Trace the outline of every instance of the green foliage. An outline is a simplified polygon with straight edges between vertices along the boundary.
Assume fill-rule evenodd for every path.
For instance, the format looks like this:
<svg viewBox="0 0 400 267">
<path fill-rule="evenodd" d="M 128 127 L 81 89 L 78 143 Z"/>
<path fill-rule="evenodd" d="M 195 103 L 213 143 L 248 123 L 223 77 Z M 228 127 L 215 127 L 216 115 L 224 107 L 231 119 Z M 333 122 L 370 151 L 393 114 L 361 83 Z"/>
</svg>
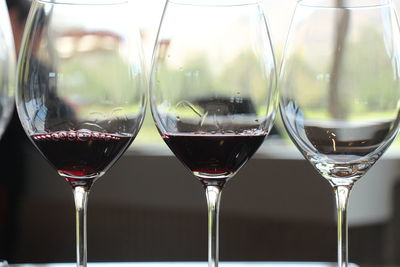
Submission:
<svg viewBox="0 0 400 267">
<path fill-rule="evenodd" d="M 265 78 L 265 75 L 261 72 L 266 70 L 259 67 L 263 64 L 251 51 L 237 55 L 231 62 L 227 62 L 225 67 L 216 73 L 206 55 L 197 55 L 198 56 L 185 63 L 185 69 L 162 62 L 160 63 L 154 80 L 156 91 L 161 94 L 160 88 L 163 87 L 162 94 L 169 94 L 160 98 L 168 97 L 169 101 L 176 104 L 179 102 L 181 93 L 190 90 L 188 97 L 194 99 L 214 93 L 217 87 L 221 96 L 227 96 L 227 97 L 247 97 L 258 103 L 255 103 L 259 112 L 266 109 L 259 106 L 270 94 L 268 86 L 272 81 Z M 394 84 L 392 68 L 387 65 L 392 63 L 387 61 L 387 58 L 378 56 L 381 51 L 387 51 L 383 42 L 380 43 L 375 40 L 381 40 L 380 34 L 372 29 L 365 29 L 358 39 L 347 43 L 346 51 L 344 57 L 346 60 L 342 63 L 341 74 L 341 84 L 338 85 L 342 93 L 348 94 L 348 102 L 344 104 L 351 105 L 351 118 L 365 118 L 393 116 L 385 111 L 385 105 L 397 105 L 397 98 L 393 94 L 399 94 L 398 84 Z M 135 86 L 143 86 L 143 84 L 129 84 L 128 78 L 132 73 L 126 73 L 126 62 L 120 58 L 111 53 L 108 56 L 87 58 L 83 60 L 81 58 L 75 58 L 64 64 L 62 72 L 72 81 L 67 85 L 71 87 L 63 93 L 70 96 L 78 93 L 85 98 L 85 92 L 87 92 L 87 96 L 98 93 L 99 97 L 124 102 L 127 96 L 134 97 L 132 91 Z M 288 75 L 291 77 L 291 84 L 302 84 L 301 95 L 297 96 L 299 102 L 312 107 L 306 111 L 313 114 L 307 115 L 315 118 L 324 118 L 329 116 L 323 107 L 326 106 L 326 101 L 329 101 L 327 91 L 322 89 L 321 80 L 315 78 L 315 73 L 318 73 L 317 68 L 329 70 L 329 66 L 308 63 L 305 60 L 306 55 L 301 52 L 293 55 L 286 69 L 301 69 Z M 146 115 L 145 121 L 138 138 L 142 143 L 159 143 L 161 139 L 155 128 L 149 107 Z M 349 80 L 357 81 L 351 88 L 340 87 L 340 85 L 349 84 Z M 361 94 L 361 100 L 353 101 L 355 93 Z M 324 100 L 321 101 L 321 94 L 325 94 Z M 381 88 L 391 88 L 391 90 L 381 90 Z M 361 44 L 374 44 L 374 47 Z M 354 75 L 360 75 L 355 79 Z M 374 73 L 374 77 L 369 74 Z"/>
<path fill-rule="evenodd" d="M 102 103 L 98 105 L 98 110 L 103 111 L 111 110 L 117 105 L 129 109 L 138 109 L 138 103 L 141 96 L 141 90 L 137 90 L 139 86 L 145 86 L 139 77 L 134 77 L 136 74 L 133 68 L 130 72 L 124 59 L 110 51 L 100 50 L 96 52 L 87 54 L 83 53 L 69 59 L 63 59 L 60 71 L 63 75 L 57 78 L 65 80 L 59 85 L 64 87 L 59 89 L 60 96 L 71 101 L 79 101 L 80 105 L 79 109 L 85 110 L 85 103 L 91 104 L 91 102 Z M 97 53 L 103 54 L 97 57 Z"/>
<path fill-rule="evenodd" d="M 314 55 L 306 54 L 300 50 L 287 59 L 285 76 L 289 77 L 290 81 L 285 81 L 286 86 L 293 88 L 291 93 L 296 95 L 298 105 L 308 107 L 302 111 L 308 118 L 317 119 L 335 117 L 335 114 L 330 114 L 327 108 L 330 104 L 339 105 L 339 109 L 343 111 L 346 119 L 361 118 L 366 119 L 380 115 L 391 119 L 396 116 L 396 108 L 399 104 L 400 92 L 399 82 L 396 71 L 392 65 L 393 63 L 389 57 L 383 55 L 391 49 L 385 41 L 383 33 L 371 28 L 365 28 L 357 38 L 352 39 L 348 38 L 341 49 L 342 55 L 338 72 L 332 73 L 333 63 L 339 52 L 332 46 L 331 58 L 326 57 L 326 50 L 320 61 L 311 61 L 310 57 L 314 59 L 316 51 L 307 51 Z M 340 102 L 332 103 L 332 94 L 335 94 L 330 90 L 337 90 L 336 94 L 340 95 Z M 333 78 L 338 80 L 338 88 L 331 87 Z M 295 98 L 289 94 L 288 98 Z"/>
</svg>

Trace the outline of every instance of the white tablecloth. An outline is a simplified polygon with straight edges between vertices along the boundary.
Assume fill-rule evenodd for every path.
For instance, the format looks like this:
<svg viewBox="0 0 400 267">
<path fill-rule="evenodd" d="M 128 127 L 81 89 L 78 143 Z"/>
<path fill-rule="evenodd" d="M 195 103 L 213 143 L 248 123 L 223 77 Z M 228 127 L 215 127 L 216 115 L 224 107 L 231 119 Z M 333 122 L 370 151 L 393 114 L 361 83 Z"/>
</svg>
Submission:
<svg viewBox="0 0 400 267">
<path fill-rule="evenodd" d="M 110 262 L 94 263 L 90 262 L 87 267 L 206 267 L 209 265 L 205 262 Z M 220 262 L 220 267 L 287 267 L 337 267 L 337 263 L 319 262 Z M 50 263 L 48 264 L 14 264 L 9 267 L 72 267 L 76 266 L 75 263 Z M 349 264 L 349 267 L 359 267 L 355 264 Z"/>
</svg>

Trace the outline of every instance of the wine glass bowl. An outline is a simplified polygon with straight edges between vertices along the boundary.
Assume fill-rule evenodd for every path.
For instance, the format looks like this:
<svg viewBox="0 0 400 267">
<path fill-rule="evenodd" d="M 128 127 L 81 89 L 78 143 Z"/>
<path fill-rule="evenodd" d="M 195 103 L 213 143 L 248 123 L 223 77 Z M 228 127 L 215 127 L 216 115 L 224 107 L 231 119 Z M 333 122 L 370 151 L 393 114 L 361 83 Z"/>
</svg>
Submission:
<svg viewBox="0 0 400 267">
<path fill-rule="evenodd" d="M 62 176 L 83 179 L 99 178 L 124 151 L 138 132 L 144 116 L 145 100 L 144 94 L 146 86 L 137 35 L 128 28 L 126 2 L 113 0 L 95 2 L 85 4 L 67 3 L 63 1 L 48 2 L 44 1 L 35 2 L 25 34 L 25 40 L 22 51 L 18 81 L 19 88 L 17 98 L 18 108 L 22 123 L 27 133 L 39 149 Z M 113 23 L 107 23 L 102 19 L 108 16 L 113 15 Z M 86 19 L 91 13 L 91 20 Z"/>
<path fill-rule="evenodd" d="M 355 182 L 363 176 L 383 154 L 395 138 L 399 126 L 400 80 L 399 69 L 400 49 L 399 29 L 395 13 L 390 1 L 384 0 L 352 1 L 336 0 L 299 0 L 291 24 L 284 55 L 279 81 L 279 86 L 281 95 L 280 108 L 284 125 L 290 137 L 308 161 L 313 165 L 320 175 L 328 180 L 336 193 L 338 212 L 338 258 L 339 266 L 347 266 L 347 233 L 346 210 L 349 193 Z"/>
<path fill-rule="evenodd" d="M 16 98 L 18 114 L 25 131 L 30 139 L 48 161 L 73 188 L 76 209 L 77 233 L 77 265 L 84 267 L 87 263 L 86 240 L 86 208 L 88 194 L 94 182 L 106 172 L 122 155 L 137 135 L 143 121 L 145 111 L 147 84 L 143 63 L 139 32 L 132 18 L 131 5 L 125 0 L 34 0 L 32 7 L 26 24 L 18 67 L 17 85 L 18 89 Z"/>
<path fill-rule="evenodd" d="M 216 3 L 207 1 L 169 1 L 164 14 L 153 57 L 153 67 L 151 81 L 151 107 L 159 131 L 167 144 L 181 161 L 199 178 L 203 181 L 215 178 L 225 180 L 233 176 L 258 148 L 271 128 L 275 115 L 275 107 L 277 103 L 277 95 L 275 89 L 275 63 L 263 12 L 258 1 L 220 1 Z"/>
<path fill-rule="evenodd" d="M 208 256 L 209 266 L 214 267 L 218 266 L 218 217 L 220 196 L 225 183 L 235 175 L 246 163 L 261 145 L 271 129 L 276 114 L 277 100 L 275 61 L 265 16 L 260 1 L 248 0 L 224 0 L 220 1 L 188 0 L 173 0 L 167 1 L 160 26 L 154 51 L 150 85 L 150 100 L 153 117 L 161 136 L 175 155 L 205 187 L 208 207 L 208 243 L 209 247 Z"/>
<path fill-rule="evenodd" d="M 334 178 L 356 180 L 361 176 L 374 164 L 396 135 L 398 122 L 398 101 L 400 95 L 397 70 L 398 52 L 396 47 L 399 41 L 391 8 L 386 4 L 372 7 L 354 3 L 353 9 L 337 6 L 337 1 L 330 1 L 334 8 L 310 5 L 314 2 L 318 4 L 322 1 L 304 1 L 300 1 L 295 14 L 309 14 L 303 17 L 295 16 L 292 27 L 296 29 L 296 34 L 293 30 L 288 40 L 284 65 L 281 74 L 281 109 L 287 130 L 305 156 L 328 179 Z M 314 37 L 306 32 L 314 28 Z"/>
</svg>

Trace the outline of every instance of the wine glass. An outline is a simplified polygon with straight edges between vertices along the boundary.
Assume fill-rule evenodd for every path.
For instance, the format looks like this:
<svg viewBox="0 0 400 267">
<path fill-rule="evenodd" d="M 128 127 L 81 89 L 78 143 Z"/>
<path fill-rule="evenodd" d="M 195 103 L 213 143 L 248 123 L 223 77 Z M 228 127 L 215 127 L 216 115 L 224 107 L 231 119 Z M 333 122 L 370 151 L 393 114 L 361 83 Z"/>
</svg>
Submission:
<svg viewBox="0 0 400 267">
<path fill-rule="evenodd" d="M 5 130 L 12 115 L 14 107 L 14 97 L 15 75 L 15 50 L 12 31 L 7 7 L 5 1 L 0 0 L 0 138 L 1 138 Z M 0 266 L 8 267 L 8 265 L 6 260 L 0 259 Z M 7 245 L 5 241 L 1 245 L 1 249 L 4 249 L 3 245 Z M 9 177 L 5 177 L 3 172 L 2 179 L 9 179 Z"/>
<path fill-rule="evenodd" d="M 392 142 L 396 135 L 399 125 L 400 75 L 399 30 L 394 10 L 389 0 L 369 0 L 365 1 L 347 0 L 299 0 L 291 24 L 279 80 L 279 86 L 281 94 L 280 109 L 284 124 L 290 137 L 304 156 L 312 165 L 332 186 L 336 197 L 338 233 L 338 266 L 348 266 L 347 234 L 347 216 L 346 211 L 349 194 L 356 181 L 366 174 Z"/>
<path fill-rule="evenodd" d="M 0 1 L 0 138 L 4 132 L 11 117 L 14 107 L 14 98 L 15 76 L 15 50 L 12 31 L 8 13 L 7 8 L 5 1 Z"/>
<path fill-rule="evenodd" d="M 76 208 L 77 244 L 77 266 L 87 266 L 86 242 L 86 209 L 88 193 L 93 183 L 107 171 L 125 151 L 136 136 L 143 121 L 145 106 L 146 79 L 144 73 L 139 34 L 135 23 L 131 21 L 132 15 L 130 6 L 127 0 L 34 0 L 25 30 L 18 67 L 17 92 L 17 106 L 20 119 L 27 134 L 46 159 L 68 183 L 72 186 Z"/>
<path fill-rule="evenodd" d="M 208 261 L 210 267 L 216 267 L 218 263 L 218 220 L 220 197 L 223 187 L 254 154 L 270 131 L 275 117 L 277 102 L 275 62 L 266 20 L 260 1 L 248 0 L 171 0 L 166 3 L 155 46 L 150 84 L 151 92 L 150 96 L 152 113 L 157 127 L 163 139 L 176 156 L 204 186 L 208 205 Z"/>
</svg>

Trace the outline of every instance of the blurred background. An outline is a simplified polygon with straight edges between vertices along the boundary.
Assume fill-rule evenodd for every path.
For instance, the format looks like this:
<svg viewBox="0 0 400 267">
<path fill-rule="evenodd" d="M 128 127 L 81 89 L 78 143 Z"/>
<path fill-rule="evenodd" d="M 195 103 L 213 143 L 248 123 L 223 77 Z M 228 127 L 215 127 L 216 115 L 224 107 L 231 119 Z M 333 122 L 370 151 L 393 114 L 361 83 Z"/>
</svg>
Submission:
<svg viewBox="0 0 400 267">
<path fill-rule="evenodd" d="M 132 146 L 112 169 L 96 183 L 89 199 L 88 220 L 88 261 L 205 261 L 207 257 L 206 201 L 201 185 L 196 180 L 171 153 L 159 136 L 148 113 L 142 129 Z M 222 196 L 220 228 L 220 256 L 222 261 L 336 261 L 336 224 L 333 192 L 328 182 L 322 179 L 291 144 L 278 119 L 276 129 L 253 158 L 227 186 Z M 2 172 L 0 183 L 0 257 L 12 263 L 31 262 L 75 262 L 75 233 L 73 197 L 70 189 L 26 138 L 15 115 L 0 145 L 3 152 L 1 156 Z M 349 209 L 350 261 L 360 264 L 400 264 L 400 143 L 398 138 L 386 154 L 356 186 L 352 192 Z M 133 13 L 140 26 L 147 66 L 150 66 L 152 51 L 165 0 L 133 0 Z M 296 0 L 264 0 L 269 23 L 278 66 L 281 60 L 285 40 Z M 14 29 L 15 41 L 18 49 L 24 23 L 30 4 L 28 0 L 7 0 Z M 66 38 L 63 45 L 69 49 L 85 50 L 85 46 L 99 45 L 100 50 L 113 41 L 103 36 L 96 36 L 91 40 L 80 41 L 81 48 L 68 46 L 70 39 Z M 395 4 L 400 9 L 400 1 L 396 0 Z M 108 73 L 106 67 L 101 75 Z"/>
</svg>

